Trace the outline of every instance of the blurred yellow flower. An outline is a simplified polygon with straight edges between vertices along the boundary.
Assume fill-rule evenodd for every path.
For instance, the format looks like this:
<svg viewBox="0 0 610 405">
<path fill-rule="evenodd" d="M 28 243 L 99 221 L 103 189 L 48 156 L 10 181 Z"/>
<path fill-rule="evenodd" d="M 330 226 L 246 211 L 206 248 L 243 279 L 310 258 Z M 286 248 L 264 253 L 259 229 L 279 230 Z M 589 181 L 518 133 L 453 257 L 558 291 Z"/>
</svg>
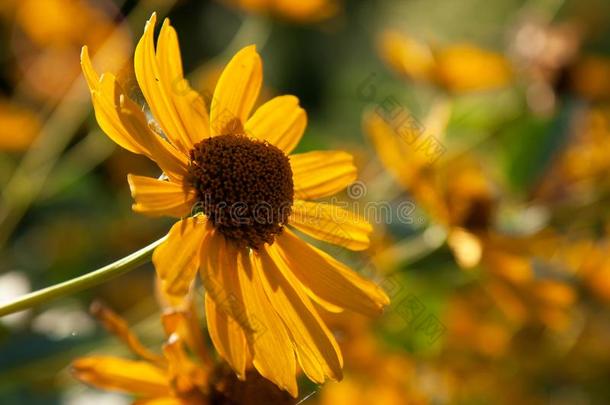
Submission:
<svg viewBox="0 0 610 405">
<path fill-rule="evenodd" d="M 318 21 L 332 17 L 338 13 L 339 9 L 339 0 L 302 0 L 298 1 L 290 0 L 225 0 L 227 3 L 240 8 L 247 12 L 262 14 L 268 14 L 294 21 L 305 23 Z"/>
<path fill-rule="evenodd" d="M 153 34 L 156 18 L 153 14 L 135 51 L 135 74 L 151 112 L 157 121 L 159 133 L 154 132 L 141 108 L 128 97 L 112 74 L 98 75 L 94 70 L 85 47 L 82 56 L 83 70 L 90 88 L 98 123 L 110 138 L 126 149 L 153 159 L 164 172 L 164 178 L 159 179 L 130 175 L 128 179 L 135 202 L 133 210 L 150 215 L 183 218 L 170 229 L 167 240 L 154 253 L 153 259 L 165 294 L 179 298 L 188 294 L 199 271 L 206 290 L 205 301 L 209 332 L 216 349 L 242 379 L 251 366 L 293 396 L 297 395 L 296 362 L 311 380 L 321 383 L 327 378 L 338 380 L 342 377 L 342 358 L 335 339 L 319 316 L 313 302 L 335 311 L 345 308 L 371 315 L 378 314 L 390 301 L 381 289 L 327 254 L 304 242 L 285 225 L 291 226 L 318 239 L 356 250 L 367 249 L 371 226 L 357 215 L 334 206 L 305 200 L 331 195 L 343 189 L 355 179 L 356 171 L 350 155 L 344 152 L 316 152 L 288 155 L 298 143 L 306 127 L 306 115 L 294 96 L 275 97 L 249 116 L 262 84 L 262 62 L 254 46 L 243 48 L 225 67 L 214 92 L 209 116 L 202 99 L 184 80 L 176 31 L 165 20 L 155 50 Z"/>
<path fill-rule="evenodd" d="M 40 122 L 38 116 L 31 110 L 4 100 L 0 100 L 0 151 L 21 151 L 27 149 L 39 133 L 40 127 Z"/>
<path fill-rule="evenodd" d="M 424 404 L 432 402 L 429 393 L 425 391 L 422 382 L 424 373 L 418 373 L 416 362 L 406 353 L 398 350 L 386 349 L 374 334 L 374 325 L 365 318 L 356 314 L 348 316 L 339 316 L 335 314 L 325 314 L 325 318 L 334 332 L 341 337 L 340 342 L 341 347 L 344 352 L 347 366 L 344 380 L 339 383 L 328 383 L 319 393 L 318 403 L 324 405 L 362 405 L 376 403 L 387 405 Z M 442 387 L 436 387 L 439 392 Z"/>
<path fill-rule="evenodd" d="M 482 49 L 472 44 L 457 44 L 441 47 L 433 47 L 408 36 L 392 31 L 386 31 L 381 35 L 379 46 L 381 55 L 388 65 L 398 73 L 414 80 L 428 82 L 439 86 L 449 91 L 459 93 L 497 89 L 508 85 L 512 81 L 513 75 L 511 64 L 503 55 Z"/>
<path fill-rule="evenodd" d="M 83 44 L 88 44 L 92 53 L 96 55 L 97 61 L 110 71 L 120 69 L 131 51 L 132 41 L 126 24 L 114 22 L 119 10 L 109 1 L 105 0 L 98 4 L 85 0 L 24 0 L 10 4 L 13 12 L 6 15 L 20 28 L 14 32 L 17 37 L 13 51 L 18 70 L 16 77 L 24 82 L 24 88 L 31 96 L 44 100 L 57 100 L 62 98 L 78 76 L 80 70 L 79 63 L 79 52 Z M 99 54 L 100 49 L 106 51 Z"/>
<path fill-rule="evenodd" d="M 531 235 L 517 236 L 505 235 L 495 229 L 494 224 L 497 214 L 499 197 L 497 187 L 488 179 L 483 167 L 472 155 L 466 154 L 432 163 L 421 150 L 406 141 L 380 113 L 369 113 L 364 120 L 365 132 L 369 135 L 384 166 L 413 197 L 417 204 L 427 212 L 434 223 L 442 226 L 447 236 L 447 245 L 451 250 L 458 265 L 464 269 L 471 269 L 480 265 L 487 271 L 482 282 L 499 307 L 512 321 L 521 323 L 542 321 L 548 326 L 558 330 L 565 327 L 570 316 L 569 310 L 576 299 L 574 291 L 563 281 L 554 282 L 534 277 L 533 256 L 546 257 L 544 248 L 558 237 L 549 231 L 542 231 Z M 432 109 L 423 126 L 425 133 L 417 135 L 423 137 L 427 132 L 435 131 L 437 136 L 442 138 L 448 118 L 446 109 L 440 104 Z"/>
<path fill-rule="evenodd" d="M 73 375 L 81 381 L 102 389 L 124 392 L 134 395 L 137 399 L 134 403 L 141 404 L 163 404 L 204 405 L 218 403 L 241 403 L 264 404 L 269 403 L 288 404 L 292 402 L 289 396 L 255 373 L 249 373 L 247 379 L 240 381 L 229 373 L 223 364 L 215 364 L 208 353 L 193 304 L 189 304 L 187 310 L 165 312 L 161 318 L 166 337 L 162 356 L 147 349 L 131 331 L 125 321 L 112 311 L 99 303 L 92 305 L 92 312 L 101 321 L 108 331 L 116 335 L 139 360 L 102 355 L 92 355 L 76 359 L 72 364 Z"/>
</svg>

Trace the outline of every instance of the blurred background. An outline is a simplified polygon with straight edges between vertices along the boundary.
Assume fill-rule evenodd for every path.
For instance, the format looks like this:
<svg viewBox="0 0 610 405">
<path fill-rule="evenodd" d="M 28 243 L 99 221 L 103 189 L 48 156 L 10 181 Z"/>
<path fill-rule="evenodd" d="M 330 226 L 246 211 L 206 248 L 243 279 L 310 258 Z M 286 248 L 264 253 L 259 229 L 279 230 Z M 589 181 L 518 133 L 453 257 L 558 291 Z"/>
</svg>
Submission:
<svg viewBox="0 0 610 405">
<path fill-rule="evenodd" d="M 222 67 L 241 46 L 256 43 L 264 61 L 265 83 L 262 100 L 278 94 L 295 94 L 309 114 L 309 126 L 298 150 L 343 149 L 356 155 L 361 179 L 341 197 L 376 226 L 371 249 L 362 255 L 322 247 L 384 285 L 393 302 L 380 319 L 327 316 L 345 354 L 345 381 L 317 387 L 302 379 L 301 403 L 340 404 L 603 404 L 610 403 L 610 261 L 608 253 L 610 229 L 610 21 L 610 3 L 605 0 L 400 0 L 368 1 L 20 0 L 2 0 L 0 10 L 0 302 L 81 275 L 124 256 L 160 238 L 172 222 L 133 214 L 126 174 L 159 175 L 150 161 L 120 149 L 102 134 L 94 118 L 79 64 L 80 47 L 89 45 L 100 71 L 114 71 L 136 101 L 144 103 L 132 70 L 133 50 L 152 11 L 171 19 L 180 39 L 184 68 L 193 87 L 209 98 Z M 89 315 L 89 303 L 98 298 L 123 316 L 147 345 L 158 351 L 163 338 L 151 264 L 90 290 L 0 319 L 0 404 L 126 404 L 131 398 L 86 387 L 70 376 L 69 364 L 75 357 L 89 353 L 126 354 L 126 350 Z"/>
</svg>

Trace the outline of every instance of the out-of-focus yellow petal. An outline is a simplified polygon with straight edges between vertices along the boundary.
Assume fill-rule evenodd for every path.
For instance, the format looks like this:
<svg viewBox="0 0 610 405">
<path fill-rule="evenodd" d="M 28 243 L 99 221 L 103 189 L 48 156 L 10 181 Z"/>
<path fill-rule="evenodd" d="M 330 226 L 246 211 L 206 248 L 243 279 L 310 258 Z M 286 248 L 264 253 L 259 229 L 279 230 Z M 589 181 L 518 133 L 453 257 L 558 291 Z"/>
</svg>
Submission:
<svg viewBox="0 0 610 405">
<path fill-rule="evenodd" d="M 153 14 L 147 23 L 142 37 L 137 45 L 134 57 L 134 67 L 137 81 L 154 116 L 170 141 L 184 154 L 188 154 L 194 144 L 209 132 L 205 129 L 207 121 L 203 114 L 203 101 L 198 102 L 199 108 L 190 102 L 198 100 L 192 97 L 192 91 L 184 79 L 182 70 L 180 53 L 176 33 L 166 20 L 159 35 L 158 51 L 156 55 L 153 35 L 156 22 L 156 14 Z"/>
<path fill-rule="evenodd" d="M 245 130 L 247 135 L 257 139 L 267 141 L 288 154 L 297 146 L 304 132 L 307 125 L 307 117 L 305 112 L 299 105 L 299 101 L 296 97 L 289 95 L 274 98 L 261 106 L 256 111 L 246 123 Z"/>
<path fill-rule="evenodd" d="M 197 389 L 207 388 L 206 383 L 208 374 L 210 371 L 203 368 L 192 362 L 185 352 L 183 342 L 176 333 L 169 337 L 168 342 L 164 344 L 163 351 L 168 363 L 168 377 L 170 381 L 171 387 L 175 390 L 178 395 L 186 395 Z"/>
<path fill-rule="evenodd" d="M 127 345 L 133 353 L 150 362 L 160 365 L 164 363 L 163 357 L 151 351 L 144 347 L 136 335 L 132 333 L 126 321 L 109 308 L 104 305 L 101 302 L 97 301 L 91 305 L 91 312 L 104 326 L 107 330 L 115 335 Z"/>
<path fill-rule="evenodd" d="M 452 91 L 461 92 L 494 89 L 507 85 L 512 78 L 511 66 L 506 58 L 500 54 L 481 49 L 472 45 L 466 44 L 462 45 L 454 45 L 440 50 L 436 55 L 437 62 L 435 70 L 436 76 L 440 84 Z"/>
<path fill-rule="evenodd" d="M 339 6 L 336 0 L 304 0 L 300 1 L 288 0 L 227 0 L 227 2 L 238 6 L 248 12 L 267 14 L 282 18 L 288 19 L 295 22 L 306 23 L 319 21 L 336 15 L 339 10 Z"/>
<path fill-rule="evenodd" d="M 409 37 L 403 35 L 394 31 L 387 31 L 381 35 L 379 47 L 382 58 L 396 71 L 401 74 L 417 80 L 428 80 L 432 79 L 434 64 L 434 57 L 431 50 L 427 45 Z"/>
<path fill-rule="evenodd" d="M 200 248 L 206 235 L 209 231 L 208 224 L 204 217 L 198 216 L 184 219 L 176 223 L 170 230 L 166 241 L 154 250 L 153 260 L 158 276 L 164 283 L 163 285 L 169 294 L 178 296 L 187 294 L 195 277 L 200 261 Z"/>
<path fill-rule="evenodd" d="M 365 114 L 363 124 L 366 133 L 372 141 L 378 156 L 385 168 L 405 187 L 409 187 L 412 183 L 413 173 L 417 173 L 417 163 L 409 160 L 410 154 L 405 145 L 396 132 L 378 113 L 370 112 Z"/>
<path fill-rule="evenodd" d="M 187 171 L 187 157 L 179 152 L 171 145 L 156 134 L 150 128 L 142 110 L 131 100 L 127 96 L 112 74 L 106 74 L 99 77 L 93 68 L 86 48 L 84 46 L 81 57 L 81 62 L 91 93 L 96 116 L 98 123 L 104 132 L 115 142 L 122 147 L 134 153 L 142 154 L 155 161 L 166 174 L 172 179 L 180 181 Z"/>
<path fill-rule="evenodd" d="M 262 62 L 255 46 L 251 45 L 244 48 L 235 55 L 225 68 L 217 84 L 211 104 L 210 121 L 212 135 L 238 133 L 242 133 L 248 117 L 255 102 L 258 97 L 262 83 Z"/>
<path fill-rule="evenodd" d="M 6 101 L 0 100 L 0 151 L 21 151 L 27 149 L 37 136 L 40 130 L 40 122 L 38 116 L 32 111 L 12 103 Z"/>
<path fill-rule="evenodd" d="M 184 400 L 174 397 L 157 397 L 155 398 L 143 398 L 135 400 L 132 405 L 185 405 Z"/>
<path fill-rule="evenodd" d="M 254 255 L 256 269 L 259 273 L 269 300 L 289 331 L 293 341 L 299 363 L 307 376 L 314 382 L 323 383 L 327 377 L 337 381 L 342 379 L 342 357 L 334 337 L 323 322 L 307 296 L 300 288 L 299 283 L 285 266 L 283 261 L 272 245 L 266 249 L 262 249 L 259 255 Z"/>
<path fill-rule="evenodd" d="M 133 175 L 129 174 L 128 179 L 132 197 L 136 202 L 131 206 L 134 211 L 153 216 L 169 216 L 181 218 L 191 214 L 197 198 L 195 191 L 190 188 L 186 188 L 181 184 L 170 181 L 165 181 L 147 177 Z"/>
<path fill-rule="evenodd" d="M 162 316 L 162 321 L 166 336 L 177 334 L 197 356 L 202 366 L 211 369 L 214 365 L 206 346 L 204 337 L 198 319 L 194 300 L 190 299 L 186 304 L 186 308 L 182 310 L 165 311 Z"/>
<path fill-rule="evenodd" d="M 479 238 L 475 235 L 461 228 L 455 228 L 449 233 L 447 241 L 449 246 L 453 252 L 454 256 L 460 267 L 468 269 L 468 268 L 472 268 L 478 265 L 481 259 L 483 251 L 483 246 Z"/>
<path fill-rule="evenodd" d="M 383 307 L 389 304 L 389 299 L 383 290 L 374 283 L 365 279 L 355 272 L 325 253 L 301 240 L 289 230 L 285 229 L 283 233 L 276 238 L 276 243 L 282 258 L 303 286 L 305 290 L 311 298 L 318 297 L 333 305 L 368 315 L 377 315 L 381 312 Z"/>
<path fill-rule="evenodd" d="M 223 311 L 218 309 L 210 295 L 206 293 L 205 300 L 205 306 L 208 329 L 212 342 L 221 357 L 225 359 L 241 380 L 245 379 L 246 373 L 247 360 L 248 360 L 246 339 L 243 331 L 239 325 Z M 235 269 L 225 269 L 225 271 L 237 270 Z"/>
<path fill-rule="evenodd" d="M 76 378 L 88 384 L 104 389 L 121 391 L 140 395 L 151 396 L 166 396 L 170 393 L 167 376 L 163 370 L 147 362 L 141 361 L 135 361 L 106 356 L 91 356 L 89 357 L 79 358 L 72 363 L 72 369 Z"/>
<path fill-rule="evenodd" d="M 302 199 L 314 199 L 332 195 L 343 190 L 357 178 L 357 170 L 353 162 L 353 158 L 350 154 L 340 151 L 316 151 L 312 152 L 291 155 L 290 160 L 293 176 L 295 194 L 295 198 Z"/>
<path fill-rule="evenodd" d="M 331 204 L 325 203 L 309 202 L 300 200 L 296 200 L 292 207 L 292 212 L 289 220 L 291 225 L 301 231 L 320 240 L 335 244 L 353 250 L 363 250 L 368 248 L 370 243 L 369 236 L 373 230 L 370 224 L 364 219 L 357 214 L 350 211 Z"/>
</svg>

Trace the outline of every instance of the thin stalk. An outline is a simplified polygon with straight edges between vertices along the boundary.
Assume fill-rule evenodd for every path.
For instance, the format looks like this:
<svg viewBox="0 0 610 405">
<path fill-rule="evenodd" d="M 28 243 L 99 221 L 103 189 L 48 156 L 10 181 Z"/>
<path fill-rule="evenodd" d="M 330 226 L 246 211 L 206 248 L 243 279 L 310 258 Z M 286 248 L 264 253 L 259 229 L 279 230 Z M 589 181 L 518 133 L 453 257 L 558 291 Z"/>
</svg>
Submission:
<svg viewBox="0 0 610 405">
<path fill-rule="evenodd" d="M 66 296 L 103 283 L 113 278 L 126 273 L 149 261 L 155 248 L 165 241 L 166 236 L 127 256 L 99 269 L 78 277 L 53 286 L 48 287 L 25 295 L 11 302 L 0 305 L 0 317 L 40 305 L 56 298 Z"/>
</svg>

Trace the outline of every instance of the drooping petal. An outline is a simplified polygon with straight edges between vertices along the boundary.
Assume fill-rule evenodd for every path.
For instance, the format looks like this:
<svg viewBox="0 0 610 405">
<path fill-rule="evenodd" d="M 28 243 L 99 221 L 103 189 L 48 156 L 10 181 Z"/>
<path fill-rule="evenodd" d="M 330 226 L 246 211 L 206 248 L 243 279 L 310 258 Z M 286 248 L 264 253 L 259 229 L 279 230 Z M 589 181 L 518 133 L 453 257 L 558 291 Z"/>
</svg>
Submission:
<svg viewBox="0 0 610 405">
<path fill-rule="evenodd" d="M 353 157 L 348 153 L 340 151 L 315 151 L 301 154 L 295 154 L 290 156 L 290 161 L 293 175 L 295 194 L 295 198 L 302 199 L 315 199 L 335 194 L 343 190 L 357 178 L 357 171 L 353 161 Z"/>
<path fill-rule="evenodd" d="M 239 251 L 237 275 L 239 279 L 238 284 L 239 290 L 236 295 L 243 311 L 241 315 L 250 329 L 245 332 L 249 344 L 252 349 L 252 357 L 253 365 L 262 376 L 272 381 L 279 387 L 287 391 L 295 398 L 298 394 L 298 388 L 296 380 L 296 363 L 294 349 L 289 335 L 280 318 L 273 308 L 264 290 L 260 276 L 253 266 L 246 250 Z"/>
<path fill-rule="evenodd" d="M 274 309 L 279 315 L 289 331 L 293 341 L 301 367 L 307 376 L 314 382 L 323 383 L 327 377 L 339 381 L 342 377 L 342 359 L 340 351 L 334 337 L 320 318 L 317 312 L 306 295 L 301 289 L 294 277 L 272 245 L 266 249 L 261 249 L 260 254 L 254 256 L 256 268 L 262 280 L 265 291 Z"/>
<path fill-rule="evenodd" d="M 162 316 L 162 322 L 166 336 L 170 336 L 175 333 L 180 337 L 198 358 L 203 367 L 208 369 L 212 369 L 214 364 L 206 345 L 204 336 L 200 327 L 196 309 L 195 300 L 192 299 L 187 302 L 185 310 L 181 310 L 165 311 Z"/>
<path fill-rule="evenodd" d="M 182 341 L 178 334 L 173 334 L 163 346 L 163 351 L 168 363 L 168 375 L 172 388 L 179 394 L 185 395 L 191 393 L 196 389 L 205 387 L 208 375 L 212 370 L 202 368 L 193 362 L 188 356 L 186 352 Z"/>
<path fill-rule="evenodd" d="M 81 57 L 81 62 L 91 93 L 96 118 L 103 131 L 115 142 L 122 147 L 134 153 L 143 154 L 157 163 L 160 167 L 171 179 L 180 180 L 186 174 L 188 161 L 186 156 L 180 153 L 171 145 L 151 130 L 144 114 L 138 106 L 125 93 L 112 74 L 105 74 L 99 77 L 93 68 L 86 48 L 84 46 Z"/>
<path fill-rule="evenodd" d="M 297 146 L 304 132 L 307 125 L 307 117 L 305 112 L 299 105 L 299 100 L 293 96 L 288 95 L 274 98 L 261 106 L 256 111 L 246 122 L 245 131 L 247 135 L 260 140 L 265 140 L 288 154 Z"/>
<path fill-rule="evenodd" d="M 260 278 L 254 270 L 247 250 L 236 247 L 221 234 L 212 233 L 212 237 L 208 238 L 202 249 L 202 261 L 201 265 L 202 281 L 206 289 L 206 294 L 216 307 L 216 320 L 221 320 L 217 314 L 222 311 L 232 319 L 244 333 L 253 364 L 260 374 L 291 394 L 296 397 L 297 393 L 296 374 L 296 362 L 293 348 L 288 333 L 266 297 Z"/>
<path fill-rule="evenodd" d="M 197 197 L 195 191 L 191 188 L 187 188 L 180 184 L 170 181 L 165 181 L 147 177 L 133 175 L 129 174 L 128 178 L 131 194 L 135 201 L 132 207 L 134 211 L 153 216 L 170 216 L 180 218 L 184 217 L 192 213 Z"/>
<path fill-rule="evenodd" d="M 206 293 L 205 302 L 206 316 L 209 334 L 214 345 L 220 356 L 226 360 L 241 380 L 245 379 L 246 368 L 248 357 L 248 351 L 246 339 L 243 331 L 239 325 L 223 311 L 218 309 L 210 295 Z"/>
<path fill-rule="evenodd" d="M 107 356 L 91 356 L 89 357 L 79 358 L 72 363 L 72 369 L 76 378 L 86 383 L 103 389 L 119 391 L 148 396 L 167 396 L 170 392 L 167 376 L 163 370 L 145 361 L 136 361 Z"/>
<path fill-rule="evenodd" d="M 207 130 L 202 128 L 206 127 L 207 121 L 202 109 L 203 101 L 193 104 L 197 99 L 183 77 L 180 53 L 176 33 L 166 19 L 160 34 L 157 54 L 155 53 L 154 36 L 154 30 L 156 22 L 156 14 L 153 14 L 147 23 L 142 37 L 137 45 L 134 57 L 134 67 L 136 78 L 144 96 L 155 118 L 172 144 L 186 155 L 192 148 L 193 144 L 208 134 Z"/>
<path fill-rule="evenodd" d="M 346 266 L 325 253 L 303 241 L 286 228 L 283 233 L 276 238 L 276 242 L 280 255 L 296 277 L 302 284 L 306 292 L 312 297 L 317 297 L 333 305 L 368 315 L 376 315 L 380 313 L 383 307 L 389 304 L 389 299 L 383 290 L 374 283 L 364 278 Z"/>
<path fill-rule="evenodd" d="M 197 216 L 184 219 L 176 223 L 170 230 L 166 241 L 159 246 L 155 251 L 153 255 L 153 260 L 158 276 L 163 282 L 163 286 L 169 294 L 180 296 L 187 294 L 194 279 L 200 262 L 200 248 L 204 239 L 209 232 L 209 228 L 207 222 L 203 216 Z"/>
<path fill-rule="evenodd" d="M 243 132 L 244 127 L 252 108 L 258 97 L 262 83 L 262 62 L 255 46 L 251 45 L 240 50 L 232 59 L 225 68 L 218 81 L 211 104 L 210 118 L 211 130 L 211 135 L 225 134 Z"/>
<path fill-rule="evenodd" d="M 98 319 L 109 332 L 115 335 L 128 346 L 133 353 L 145 360 L 158 365 L 163 365 L 164 362 L 163 357 L 151 351 L 145 347 L 134 333 L 132 333 L 126 321 L 112 310 L 104 305 L 100 301 L 95 301 L 91 306 L 90 312 Z"/>
<path fill-rule="evenodd" d="M 353 250 L 363 250 L 369 247 L 369 236 L 372 231 L 371 225 L 364 219 L 357 214 L 350 211 L 331 204 L 296 200 L 292 207 L 292 211 L 289 222 L 292 226 L 309 235 L 320 240 L 335 244 Z"/>
</svg>

